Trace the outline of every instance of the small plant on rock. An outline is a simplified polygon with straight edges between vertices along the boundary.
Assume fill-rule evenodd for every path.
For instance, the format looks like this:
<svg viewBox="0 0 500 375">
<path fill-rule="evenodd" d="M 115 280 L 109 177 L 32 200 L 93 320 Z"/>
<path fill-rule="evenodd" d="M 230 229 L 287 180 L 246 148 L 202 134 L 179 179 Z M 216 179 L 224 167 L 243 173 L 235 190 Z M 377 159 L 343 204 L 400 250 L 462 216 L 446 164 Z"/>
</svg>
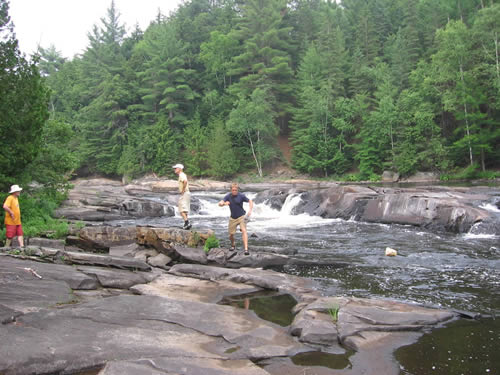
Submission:
<svg viewBox="0 0 500 375">
<path fill-rule="evenodd" d="M 215 234 L 211 234 L 207 239 L 204 246 L 204 249 L 207 254 L 210 250 L 210 249 L 219 247 L 219 241 L 216 237 Z"/>
<path fill-rule="evenodd" d="M 338 314 L 340 307 L 338 306 L 332 306 L 332 307 L 328 309 L 328 312 L 331 317 L 333 322 L 337 322 L 338 320 Z"/>
</svg>

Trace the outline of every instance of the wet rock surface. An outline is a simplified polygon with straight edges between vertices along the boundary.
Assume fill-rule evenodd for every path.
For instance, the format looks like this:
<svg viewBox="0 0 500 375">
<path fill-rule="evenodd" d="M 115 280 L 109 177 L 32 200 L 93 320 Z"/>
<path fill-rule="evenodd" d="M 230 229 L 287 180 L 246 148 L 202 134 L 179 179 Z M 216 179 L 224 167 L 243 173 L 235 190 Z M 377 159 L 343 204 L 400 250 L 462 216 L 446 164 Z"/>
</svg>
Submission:
<svg viewBox="0 0 500 375">
<path fill-rule="evenodd" d="M 480 202 L 491 202 L 496 193 L 494 189 L 438 187 L 416 188 L 393 188 L 337 185 L 329 188 L 310 190 L 274 190 L 257 194 L 256 200 L 269 203 L 278 207 L 283 198 L 291 194 L 301 193 L 302 202 L 294 208 L 293 213 L 298 214 L 305 213 L 330 218 L 339 218 L 367 222 L 391 224 L 413 225 L 431 230 L 458 233 L 468 232 L 475 224 L 482 223 L 489 225 L 495 221 L 493 215 L 485 209 L 474 207 Z M 500 234 L 500 229 L 497 225 L 495 234 Z"/>
</svg>

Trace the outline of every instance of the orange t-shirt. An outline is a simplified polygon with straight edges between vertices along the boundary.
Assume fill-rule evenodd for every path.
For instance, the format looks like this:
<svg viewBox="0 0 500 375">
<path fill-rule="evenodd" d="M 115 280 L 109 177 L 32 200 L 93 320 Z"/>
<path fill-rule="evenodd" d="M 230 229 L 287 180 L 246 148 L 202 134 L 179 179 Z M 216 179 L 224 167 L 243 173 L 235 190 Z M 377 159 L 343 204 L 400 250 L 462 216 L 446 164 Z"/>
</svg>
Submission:
<svg viewBox="0 0 500 375">
<path fill-rule="evenodd" d="M 14 214 L 14 220 L 6 210 L 5 212 L 5 224 L 8 225 L 21 225 L 21 216 L 19 204 L 18 199 L 19 198 L 13 195 L 9 195 L 6 200 L 5 199 L 4 205 L 8 206 L 13 212 Z"/>
</svg>

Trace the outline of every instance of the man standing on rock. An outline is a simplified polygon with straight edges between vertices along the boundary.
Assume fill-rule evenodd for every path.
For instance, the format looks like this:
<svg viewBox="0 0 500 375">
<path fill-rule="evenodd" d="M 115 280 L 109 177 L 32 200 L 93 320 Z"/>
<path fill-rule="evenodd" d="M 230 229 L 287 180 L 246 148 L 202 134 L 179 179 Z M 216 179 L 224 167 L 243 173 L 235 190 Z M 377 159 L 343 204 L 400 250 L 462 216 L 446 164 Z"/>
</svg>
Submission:
<svg viewBox="0 0 500 375">
<path fill-rule="evenodd" d="M 21 215 L 19 203 L 18 198 L 22 189 L 22 188 L 17 185 L 12 185 L 9 194 L 10 194 L 6 199 L 3 205 L 5 212 L 6 239 L 5 246 L 10 247 L 13 239 L 16 235 L 18 238 L 19 246 L 24 247 L 22 224 L 21 223 Z"/>
<path fill-rule="evenodd" d="M 184 220 L 183 229 L 187 230 L 191 229 L 192 225 L 190 223 L 188 219 L 188 215 L 190 208 L 190 194 L 188 180 L 186 175 L 183 171 L 184 167 L 182 164 L 177 164 L 172 167 L 178 176 L 179 188 L 180 197 L 178 202 L 178 206 L 179 212 Z"/>
<path fill-rule="evenodd" d="M 244 248 L 244 254 L 249 256 L 248 245 L 248 236 L 245 219 L 250 217 L 253 207 L 253 201 L 243 194 L 238 192 L 239 187 L 237 183 L 233 183 L 231 186 L 231 192 L 227 194 L 218 204 L 220 206 L 229 206 L 231 213 L 228 228 L 231 245 L 230 251 L 235 251 L 235 240 L 234 235 L 236 231 L 238 225 L 242 233 L 242 237 Z M 243 207 L 244 202 L 249 202 L 249 211 L 247 215 Z"/>
</svg>

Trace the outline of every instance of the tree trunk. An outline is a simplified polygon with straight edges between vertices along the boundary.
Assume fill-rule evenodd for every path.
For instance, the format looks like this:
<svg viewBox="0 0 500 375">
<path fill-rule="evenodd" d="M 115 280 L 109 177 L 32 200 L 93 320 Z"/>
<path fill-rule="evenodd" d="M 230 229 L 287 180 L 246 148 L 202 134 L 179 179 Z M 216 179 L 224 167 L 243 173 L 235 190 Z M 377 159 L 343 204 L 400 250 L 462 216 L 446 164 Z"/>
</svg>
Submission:
<svg viewBox="0 0 500 375">
<path fill-rule="evenodd" d="M 247 129 L 247 136 L 249 140 L 253 157 L 255 161 L 259 176 L 261 177 L 263 176 L 262 169 L 262 168 L 259 162 L 255 149 L 250 132 L 251 131 Z"/>
<path fill-rule="evenodd" d="M 468 116 L 467 103 L 465 99 L 464 100 L 464 112 L 466 127 L 466 133 L 468 138 L 467 140 L 469 148 L 469 153 L 470 163 L 471 167 L 473 164 L 473 160 L 472 149 L 470 141 L 470 132 L 469 127 Z M 460 64 L 460 66 L 461 80 L 464 86 L 464 90 L 466 88 L 464 77 L 462 64 Z"/>
<path fill-rule="evenodd" d="M 484 172 L 486 171 L 485 164 L 485 157 L 484 148 L 481 148 L 481 163 L 482 171 Z"/>
<path fill-rule="evenodd" d="M 499 47 L 498 34 L 499 33 L 495 32 L 495 41 L 494 39 L 495 44 L 496 62 L 496 69 L 497 79 L 500 86 L 500 72 L 499 53 Z"/>
</svg>

